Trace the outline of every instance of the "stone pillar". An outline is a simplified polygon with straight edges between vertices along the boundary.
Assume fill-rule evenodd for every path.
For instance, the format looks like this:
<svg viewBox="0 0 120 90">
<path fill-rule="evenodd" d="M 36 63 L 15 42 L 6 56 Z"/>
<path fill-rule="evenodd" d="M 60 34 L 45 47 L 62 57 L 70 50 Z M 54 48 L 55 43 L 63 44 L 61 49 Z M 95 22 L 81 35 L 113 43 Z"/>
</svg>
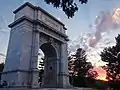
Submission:
<svg viewBox="0 0 120 90">
<path fill-rule="evenodd" d="M 70 87 L 69 80 L 68 67 L 68 61 L 67 57 L 68 57 L 67 47 L 67 43 L 63 43 L 62 45 L 61 43 L 61 51 L 60 64 L 60 71 L 59 76 L 60 74 L 59 83 L 59 87 L 66 88 Z"/>
<path fill-rule="evenodd" d="M 28 80 L 29 75 L 29 71 L 30 65 L 29 67 L 31 56 L 31 52 L 32 38 L 33 30 L 32 32 L 33 27 L 32 29 L 32 24 L 26 20 L 24 18 L 23 20 L 19 22 L 19 20 L 17 23 L 15 22 L 14 21 L 12 25 L 10 25 L 11 28 L 10 37 L 7 53 L 6 62 L 5 60 L 5 65 L 2 76 L 2 80 L 5 80 L 7 82 L 8 86 L 15 87 L 24 87 L 22 86 L 26 87 L 29 86 L 29 80 L 28 82 L 29 78 Z"/>
<path fill-rule="evenodd" d="M 36 31 L 34 31 L 33 34 L 33 39 L 32 52 L 31 65 L 31 71 L 30 69 L 31 73 L 31 80 L 32 78 L 31 83 L 32 81 L 31 85 L 32 83 L 32 88 L 38 88 L 39 86 L 38 81 L 39 75 L 39 71 L 37 67 L 38 63 L 38 57 L 39 43 L 39 33 Z"/>
</svg>

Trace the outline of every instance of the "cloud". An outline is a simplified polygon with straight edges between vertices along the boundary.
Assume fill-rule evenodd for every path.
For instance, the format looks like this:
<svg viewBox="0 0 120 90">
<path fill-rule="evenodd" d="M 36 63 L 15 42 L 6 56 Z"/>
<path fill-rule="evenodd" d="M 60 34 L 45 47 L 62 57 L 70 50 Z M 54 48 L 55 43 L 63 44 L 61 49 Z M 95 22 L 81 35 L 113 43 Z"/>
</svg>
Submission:
<svg viewBox="0 0 120 90">
<path fill-rule="evenodd" d="M 0 63 L 6 62 L 5 61 L 6 56 L 2 53 L 0 53 Z"/>
<path fill-rule="evenodd" d="M 100 67 L 94 67 L 93 71 L 94 70 L 97 71 L 97 72 L 99 76 L 96 78 L 102 80 L 106 80 L 106 71 Z"/>
<path fill-rule="evenodd" d="M 115 31 L 119 29 L 120 27 L 120 9 L 118 8 L 113 11 L 101 11 L 98 16 L 97 15 L 93 26 L 93 28 L 94 26 L 96 30 L 94 34 L 90 37 L 89 38 L 89 46 L 93 47 L 100 41 L 102 37 L 102 33 L 107 32 L 113 30 L 111 31 Z"/>
<path fill-rule="evenodd" d="M 100 54 L 102 50 L 106 47 L 112 46 L 115 45 L 115 38 L 114 38 L 118 33 L 119 31 L 114 32 L 113 30 L 110 32 L 103 32 L 101 33 L 102 39 L 97 42 L 97 44 L 93 47 L 92 47 L 88 44 L 91 42 L 89 42 L 91 38 L 94 38 L 95 40 L 94 34 L 88 33 L 82 34 L 77 38 L 74 40 L 70 40 L 69 44 L 68 42 L 68 47 L 69 53 L 75 53 L 76 49 L 81 47 L 82 48 L 86 51 L 87 55 L 88 62 L 89 61 L 93 64 L 91 65 L 98 66 L 102 66 L 106 64 L 105 62 L 101 61 L 101 59 Z M 92 41 L 91 43 L 93 43 Z"/>
<path fill-rule="evenodd" d="M 0 53 L 0 56 L 6 57 L 5 56 L 3 53 Z"/>
</svg>

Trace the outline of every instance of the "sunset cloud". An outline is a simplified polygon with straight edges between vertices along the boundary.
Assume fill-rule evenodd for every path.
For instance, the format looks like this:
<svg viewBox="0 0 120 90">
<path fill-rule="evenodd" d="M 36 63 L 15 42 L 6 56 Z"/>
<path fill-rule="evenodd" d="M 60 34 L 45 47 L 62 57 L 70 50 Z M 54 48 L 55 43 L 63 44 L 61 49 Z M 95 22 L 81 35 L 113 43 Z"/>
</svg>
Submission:
<svg viewBox="0 0 120 90">
<path fill-rule="evenodd" d="M 97 72 L 99 76 L 96 78 L 102 80 L 106 80 L 106 71 L 100 67 L 94 67 L 93 71 L 94 70 L 97 71 Z"/>
</svg>

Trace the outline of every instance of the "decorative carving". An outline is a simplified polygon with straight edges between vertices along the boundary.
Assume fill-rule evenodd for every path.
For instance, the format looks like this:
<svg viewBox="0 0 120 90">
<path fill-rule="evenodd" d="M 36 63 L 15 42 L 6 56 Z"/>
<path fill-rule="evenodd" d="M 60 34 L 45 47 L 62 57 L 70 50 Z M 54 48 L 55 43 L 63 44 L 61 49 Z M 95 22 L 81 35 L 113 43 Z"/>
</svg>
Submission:
<svg viewBox="0 0 120 90">
<path fill-rule="evenodd" d="M 57 51 L 58 57 L 59 59 L 60 56 L 60 46 L 59 42 L 55 40 L 53 44 Z"/>
<path fill-rule="evenodd" d="M 37 29 L 39 30 L 37 31 L 39 31 L 46 35 L 47 35 L 56 39 L 62 42 L 66 41 L 65 38 L 65 36 L 60 35 L 59 31 L 58 33 L 55 33 L 54 31 L 44 27 L 41 28 L 39 25 Z M 63 35 L 65 35 L 64 33 Z M 44 36 L 44 35 L 43 34 L 43 36 Z"/>
<path fill-rule="evenodd" d="M 60 28 L 61 30 L 61 25 L 59 24 L 51 18 L 43 13 L 41 12 L 38 13 L 39 17 L 38 19 L 40 20 L 49 26 L 57 30 L 61 31 Z"/>
<path fill-rule="evenodd" d="M 50 43 L 54 43 L 54 39 L 53 38 L 49 38 L 48 42 Z"/>
</svg>

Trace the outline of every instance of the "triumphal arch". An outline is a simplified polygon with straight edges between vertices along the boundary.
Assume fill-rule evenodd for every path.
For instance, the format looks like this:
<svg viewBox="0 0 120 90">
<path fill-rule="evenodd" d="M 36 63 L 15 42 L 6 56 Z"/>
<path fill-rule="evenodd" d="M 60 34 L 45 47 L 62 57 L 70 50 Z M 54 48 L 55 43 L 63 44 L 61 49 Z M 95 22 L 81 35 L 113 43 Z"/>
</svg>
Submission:
<svg viewBox="0 0 120 90">
<path fill-rule="evenodd" d="M 35 6 L 27 2 L 14 11 L 15 16 L 14 20 L 15 21 L 8 26 L 11 28 L 9 43 L 6 60 L 4 70 L 2 74 L 2 80 L 6 82 L 7 87 L 14 87 L 12 88 L 21 87 L 26 87 L 39 88 L 38 79 L 39 70 L 37 69 L 38 57 L 38 50 L 40 49 L 44 52 L 45 56 L 44 65 L 45 66 L 44 71 L 44 78 L 42 87 L 49 88 L 65 88 L 69 87 L 69 82 L 68 67 L 67 54 L 68 56 L 67 49 L 67 44 L 68 38 L 66 35 L 66 30 L 65 25 L 50 14 L 41 8 L 37 6 Z"/>
</svg>

